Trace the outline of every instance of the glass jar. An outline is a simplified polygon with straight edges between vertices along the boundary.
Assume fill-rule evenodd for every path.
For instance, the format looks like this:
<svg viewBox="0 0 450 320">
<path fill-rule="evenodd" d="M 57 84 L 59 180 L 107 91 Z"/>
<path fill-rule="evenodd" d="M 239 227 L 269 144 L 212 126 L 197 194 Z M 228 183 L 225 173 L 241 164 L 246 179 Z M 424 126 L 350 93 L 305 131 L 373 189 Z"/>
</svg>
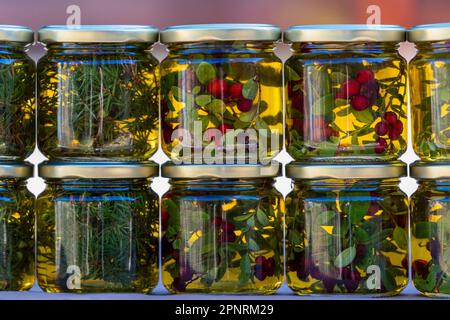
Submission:
<svg viewBox="0 0 450 320">
<path fill-rule="evenodd" d="M 397 54 L 397 43 L 405 40 L 405 29 L 396 26 L 338 25 L 313 25 L 309 26 L 297 26 L 287 29 L 284 38 L 292 44 L 293 56 L 288 59 L 285 65 L 287 145 L 287 151 L 297 161 L 386 161 L 395 160 L 406 151 L 407 145 L 406 61 Z"/>
<path fill-rule="evenodd" d="M 158 166 L 148 163 L 108 163 L 104 162 L 92 163 L 80 162 L 76 163 L 48 162 L 39 166 L 39 175 L 46 179 L 47 189 L 37 198 L 37 274 L 39 286 L 46 292 L 72 292 L 76 293 L 125 292 L 148 293 L 155 287 L 158 281 L 158 228 L 159 197 L 150 190 L 148 178 L 158 175 Z"/>
<path fill-rule="evenodd" d="M 280 28 L 271 25 L 249 24 L 211 24 L 207 25 L 186 25 L 169 27 L 161 32 L 161 41 L 168 45 L 169 55 L 161 64 L 161 87 L 162 145 L 163 150 L 175 163 L 194 164 L 267 164 L 282 148 L 283 112 L 282 101 L 282 62 L 274 53 L 275 42 L 280 38 Z"/>
<path fill-rule="evenodd" d="M 280 172 L 278 165 L 270 166 L 233 165 L 220 167 L 200 165 L 175 165 L 171 164 L 162 166 L 162 175 L 171 179 L 171 189 L 163 196 L 161 209 L 162 247 L 162 280 L 165 287 L 172 293 L 221 293 L 240 294 L 244 293 L 263 294 L 273 294 L 283 283 L 283 253 L 282 249 L 284 208 L 282 195 L 273 187 L 274 179 Z"/>
<path fill-rule="evenodd" d="M 38 63 L 38 146 L 45 156 L 51 159 L 78 161 L 108 160 L 125 161 L 146 160 L 156 151 L 158 144 L 158 125 L 159 121 L 158 92 L 159 71 L 158 62 L 148 51 L 151 44 L 157 41 L 158 33 L 156 28 L 144 26 L 46 26 L 39 31 L 39 41 L 46 45 L 47 53 Z"/>
<path fill-rule="evenodd" d="M 26 189 L 26 179 L 32 177 L 33 173 L 33 166 L 25 163 L 3 162 L 0 166 L 0 274 L 0 291 L 4 290 L 11 291 L 24 291 L 30 289 L 34 283 L 34 246 L 35 248 L 34 235 L 35 231 L 34 226 L 34 196 Z"/>
<path fill-rule="evenodd" d="M 412 123 L 412 136 L 414 149 L 416 153 L 423 161 L 448 160 L 450 155 L 450 43 L 450 23 L 444 24 L 420 25 L 412 28 L 408 35 L 409 41 L 415 42 L 419 53 L 410 63 L 409 68 L 411 93 Z"/>
<path fill-rule="evenodd" d="M 26 52 L 29 46 L 34 40 L 34 34 L 32 30 L 26 27 L 6 25 L 0 25 L 0 161 L 13 161 L 24 160 L 34 151 L 35 143 L 35 65 L 32 59 L 27 56 Z"/>
<path fill-rule="evenodd" d="M 421 293 L 430 296 L 450 296 L 450 166 L 447 164 L 421 164 L 411 165 L 411 175 L 419 181 L 419 187 L 415 194 L 411 197 L 411 233 L 412 278 L 414 285 Z"/>
<path fill-rule="evenodd" d="M 408 283 L 408 197 L 398 188 L 399 177 L 406 175 L 406 166 L 402 164 L 376 164 L 347 166 L 342 164 L 296 164 L 287 166 L 286 175 L 294 179 L 294 189 L 286 199 L 286 246 L 287 284 L 297 294 L 356 294 L 376 296 L 398 294 Z"/>
</svg>

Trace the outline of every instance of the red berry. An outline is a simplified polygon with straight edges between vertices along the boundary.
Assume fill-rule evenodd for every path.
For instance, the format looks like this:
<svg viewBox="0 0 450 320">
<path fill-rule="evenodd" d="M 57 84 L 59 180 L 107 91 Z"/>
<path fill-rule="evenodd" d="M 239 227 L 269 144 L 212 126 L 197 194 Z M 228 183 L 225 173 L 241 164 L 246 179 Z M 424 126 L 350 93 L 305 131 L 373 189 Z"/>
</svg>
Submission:
<svg viewBox="0 0 450 320">
<path fill-rule="evenodd" d="M 302 82 L 301 80 L 297 80 L 295 81 L 289 81 L 287 85 L 288 93 L 288 97 L 291 97 L 295 95 L 299 95 L 300 89 L 294 87 L 299 86 L 301 86 Z M 298 90 L 293 90 L 296 89 Z"/>
<path fill-rule="evenodd" d="M 374 215 L 381 210 L 381 209 L 380 205 L 376 202 L 371 202 L 370 206 L 369 206 L 367 214 L 370 216 L 372 216 Z"/>
<path fill-rule="evenodd" d="M 313 278 L 320 280 L 322 280 L 324 277 L 317 266 L 316 266 L 311 262 L 306 265 L 309 265 L 310 273 Z"/>
<path fill-rule="evenodd" d="M 288 260 L 286 264 L 288 268 L 289 271 L 292 272 L 297 271 L 297 267 L 298 263 L 296 260 Z"/>
<path fill-rule="evenodd" d="M 235 228 L 234 224 L 230 222 L 226 221 L 223 221 L 222 226 L 222 230 L 227 233 L 234 232 Z"/>
<path fill-rule="evenodd" d="M 354 269 L 353 270 L 349 267 L 347 267 L 342 270 L 342 278 L 344 281 L 344 285 L 346 288 L 348 292 L 353 292 L 359 287 L 360 279 L 361 281 L 361 276 L 358 270 Z"/>
<path fill-rule="evenodd" d="M 395 221 L 398 227 L 405 228 L 407 223 L 407 215 L 403 214 L 401 215 L 395 215 Z"/>
<path fill-rule="evenodd" d="M 425 280 L 428 275 L 429 271 L 428 270 L 428 262 L 422 259 L 418 259 L 413 261 L 412 266 L 413 273 L 415 273 L 422 277 Z"/>
<path fill-rule="evenodd" d="M 234 232 L 223 232 L 221 235 L 221 241 L 222 243 L 227 242 L 234 242 L 236 240 L 236 236 Z"/>
<path fill-rule="evenodd" d="M 304 126 L 304 121 L 301 119 L 295 118 L 293 121 L 293 129 L 299 132 L 299 134 L 303 136 Z"/>
<path fill-rule="evenodd" d="M 389 130 L 389 138 L 392 140 L 397 140 L 402 133 L 403 131 L 403 123 L 399 120 L 398 120 L 392 125 L 390 125 Z"/>
<path fill-rule="evenodd" d="M 378 85 L 377 81 L 373 80 L 368 82 L 361 85 L 361 87 L 360 94 L 365 96 L 368 98 L 369 104 L 370 105 L 371 105 L 375 104 L 378 97 L 379 86 Z"/>
<path fill-rule="evenodd" d="M 226 80 L 220 79 L 216 79 L 211 81 L 208 85 L 208 90 L 210 94 L 217 98 L 223 98 L 228 96 L 228 84 Z"/>
<path fill-rule="evenodd" d="M 221 134 L 225 134 L 227 130 L 229 130 L 233 129 L 233 126 L 229 124 L 223 123 L 220 125 L 219 125 L 217 129 L 223 133 Z"/>
<path fill-rule="evenodd" d="M 258 264 L 254 266 L 254 274 L 256 278 L 260 281 L 263 281 L 266 277 L 265 272 L 264 274 L 263 266 L 260 264 Z"/>
<path fill-rule="evenodd" d="M 363 84 L 368 82 L 374 79 L 374 75 L 372 71 L 367 69 L 363 69 L 363 70 L 358 71 L 356 75 L 356 79 L 359 83 Z"/>
<path fill-rule="evenodd" d="M 349 98 L 356 95 L 360 93 L 360 83 L 357 81 L 352 79 L 345 82 L 341 85 L 341 90 L 340 88 L 341 93 L 345 98 Z"/>
<path fill-rule="evenodd" d="M 241 83 L 235 82 L 229 87 L 229 93 L 231 98 L 234 99 L 240 99 L 242 96 L 242 90 L 243 86 Z"/>
<path fill-rule="evenodd" d="M 191 280 L 194 274 L 194 272 L 188 264 L 182 264 L 181 266 L 180 264 L 179 276 L 180 280 L 184 282 Z"/>
<path fill-rule="evenodd" d="M 167 229 L 168 225 L 168 221 L 170 217 L 170 216 L 168 212 L 165 208 L 162 208 L 161 211 L 161 223 L 162 229 L 163 231 Z"/>
<path fill-rule="evenodd" d="M 340 91 L 336 92 L 335 97 L 335 99 L 345 100 L 347 99 L 347 95 L 346 93 L 341 90 L 343 89 L 339 90 Z"/>
<path fill-rule="evenodd" d="M 217 227 L 221 226 L 222 222 L 222 218 L 219 216 L 217 216 L 213 218 L 212 223 L 213 225 Z"/>
<path fill-rule="evenodd" d="M 365 110 L 368 106 L 369 108 L 369 103 L 368 98 L 362 95 L 356 95 L 352 98 L 351 103 L 352 107 L 356 110 L 360 111 Z"/>
<path fill-rule="evenodd" d="M 292 97 L 291 101 L 291 105 L 293 109 L 300 110 L 300 111 L 302 110 L 304 105 L 303 96 L 301 95 L 296 95 Z"/>
<path fill-rule="evenodd" d="M 378 154 L 380 154 L 384 153 L 388 145 L 386 140 L 385 139 L 380 137 L 377 141 L 377 145 L 375 147 L 375 152 Z"/>
<path fill-rule="evenodd" d="M 184 281 L 182 281 L 179 277 L 175 277 L 171 285 L 172 290 L 180 292 L 184 292 L 186 289 L 186 285 Z"/>
<path fill-rule="evenodd" d="M 270 277 L 274 275 L 275 271 L 275 259 L 273 257 L 266 259 L 263 263 L 263 270 L 266 275 Z"/>
<path fill-rule="evenodd" d="M 332 293 L 337 282 L 336 279 L 333 278 L 328 276 L 324 276 L 322 280 L 323 284 L 323 285 L 325 289 L 328 293 Z"/>
<path fill-rule="evenodd" d="M 358 244 L 356 247 L 356 257 L 360 262 L 363 259 L 367 252 L 367 249 L 365 245 L 363 244 Z"/>
<path fill-rule="evenodd" d="M 329 127 L 326 127 L 325 130 L 325 134 L 326 138 L 331 138 L 329 137 L 335 136 L 335 137 L 339 136 L 339 132 L 333 128 Z"/>
<path fill-rule="evenodd" d="M 394 125 L 397 121 L 398 120 L 397 115 L 393 112 L 390 111 L 385 113 L 384 118 L 389 125 Z"/>
<path fill-rule="evenodd" d="M 376 134 L 379 136 L 383 136 L 387 134 L 388 132 L 388 124 L 384 121 L 380 121 L 382 122 L 377 123 L 375 127 Z"/>
<path fill-rule="evenodd" d="M 255 264 L 260 265 L 264 265 L 262 264 L 266 261 L 266 257 L 262 256 L 257 256 L 255 259 Z"/>
<path fill-rule="evenodd" d="M 409 265 L 408 261 L 408 257 L 406 256 L 402 259 L 401 264 L 404 269 L 408 269 L 408 263 Z"/>
<path fill-rule="evenodd" d="M 252 108 L 253 102 L 252 100 L 244 98 L 241 98 L 238 103 L 237 106 L 238 110 L 242 112 L 248 112 Z"/>
</svg>

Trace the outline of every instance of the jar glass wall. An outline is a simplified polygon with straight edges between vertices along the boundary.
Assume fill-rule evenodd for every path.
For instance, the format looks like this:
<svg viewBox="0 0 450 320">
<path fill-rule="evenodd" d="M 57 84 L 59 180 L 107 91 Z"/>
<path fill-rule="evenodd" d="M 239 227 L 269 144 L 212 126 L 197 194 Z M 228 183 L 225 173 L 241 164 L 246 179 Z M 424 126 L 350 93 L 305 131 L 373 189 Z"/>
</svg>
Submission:
<svg viewBox="0 0 450 320">
<path fill-rule="evenodd" d="M 34 226 L 35 221 L 34 216 L 34 196 L 27 190 L 25 179 L 32 177 L 32 166 L 10 162 L 9 164 L 2 163 L 0 167 L 0 274 L 0 291 L 4 290 L 11 291 L 24 291 L 30 289 L 34 283 L 34 246 L 35 248 L 34 235 L 35 231 Z"/>
<path fill-rule="evenodd" d="M 422 174 L 421 171 L 429 169 L 425 166 L 412 169 L 412 175 L 416 177 L 419 181 L 419 188 L 412 197 L 411 202 L 411 231 L 412 279 L 415 287 L 423 294 L 431 296 L 450 296 L 450 184 L 450 167 L 444 165 L 439 167 L 431 167 L 432 170 L 441 171 L 437 175 L 429 174 Z"/>
<path fill-rule="evenodd" d="M 294 190 L 286 197 L 286 264 L 287 284 L 296 294 L 337 294 L 390 295 L 398 294 L 408 284 L 408 205 L 406 195 L 400 191 L 397 178 L 345 178 L 338 175 L 320 178 L 303 178 L 288 168 L 288 176 L 294 177 Z M 331 173 L 343 168 L 332 167 L 321 168 L 322 174 L 326 170 Z M 369 167 L 364 170 L 378 170 Z"/>
<path fill-rule="evenodd" d="M 189 164 L 195 163 L 218 164 L 227 159 L 228 163 L 266 163 L 282 149 L 283 118 L 282 113 L 282 62 L 274 53 L 275 42 L 281 37 L 279 28 L 268 25 L 239 24 L 201 25 L 169 27 L 161 32 L 161 41 L 168 45 L 169 55 L 161 64 L 162 149 L 173 160 Z"/>
<path fill-rule="evenodd" d="M 450 76 L 450 24 L 438 24 L 434 25 L 417 26 L 411 29 L 409 33 L 410 41 L 416 42 L 418 53 L 409 65 L 412 117 L 412 132 L 414 151 L 424 161 L 442 161 L 450 158 L 450 86 L 449 82 Z"/>
<path fill-rule="evenodd" d="M 158 242 L 159 228 L 158 224 L 159 204 L 158 196 L 150 190 L 148 178 L 142 177 L 106 178 L 107 174 L 102 178 L 74 178 L 78 175 L 83 176 L 76 167 L 64 168 L 65 179 L 61 173 L 61 168 L 50 163 L 41 167 L 42 176 L 46 177 L 47 188 L 37 199 L 37 273 L 39 286 L 46 292 L 67 292 L 82 293 L 105 292 L 125 292 L 148 293 L 156 286 L 158 279 Z M 110 170 L 103 167 L 103 171 L 113 175 L 117 168 Z M 99 171 L 99 167 L 90 167 L 91 173 L 95 170 Z M 123 167 L 118 170 L 132 170 L 128 167 Z"/>
<path fill-rule="evenodd" d="M 158 92 L 159 71 L 158 62 L 148 51 L 151 44 L 157 40 L 157 30 L 150 27 L 128 26 L 83 26 L 80 30 L 66 27 L 50 26 L 39 30 L 40 41 L 46 43 L 47 53 L 38 63 L 38 95 L 39 109 L 38 142 L 40 150 L 50 159 L 81 160 L 146 160 L 156 151 L 158 144 L 158 129 L 159 119 Z"/>
<path fill-rule="evenodd" d="M 35 146 L 35 64 L 26 54 L 28 45 L 33 42 L 33 32 L 31 29 L 24 27 L 2 25 L 0 28 L 0 161 L 12 161 L 23 160 L 29 156 L 33 151 Z"/>
<path fill-rule="evenodd" d="M 395 160 L 406 151 L 407 146 L 406 61 L 397 54 L 397 43 L 404 40 L 405 32 L 403 28 L 392 26 L 383 26 L 376 28 L 358 25 L 326 26 L 299 26 L 289 28 L 285 33 L 285 39 L 292 44 L 293 55 L 285 63 L 287 150 L 296 161 L 366 161 Z"/>
<path fill-rule="evenodd" d="M 222 293 L 237 294 L 241 293 L 268 294 L 274 293 L 281 285 L 283 280 L 283 253 L 282 249 L 284 206 L 283 198 L 273 186 L 273 177 L 216 178 L 206 178 L 207 173 L 203 172 L 203 177 L 183 178 L 175 178 L 169 171 L 176 172 L 185 171 L 189 172 L 189 168 L 170 168 L 163 166 L 163 175 L 172 177 L 170 191 L 163 196 L 161 213 L 162 235 L 162 278 L 164 286 L 172 293 Z"/>
</svg>

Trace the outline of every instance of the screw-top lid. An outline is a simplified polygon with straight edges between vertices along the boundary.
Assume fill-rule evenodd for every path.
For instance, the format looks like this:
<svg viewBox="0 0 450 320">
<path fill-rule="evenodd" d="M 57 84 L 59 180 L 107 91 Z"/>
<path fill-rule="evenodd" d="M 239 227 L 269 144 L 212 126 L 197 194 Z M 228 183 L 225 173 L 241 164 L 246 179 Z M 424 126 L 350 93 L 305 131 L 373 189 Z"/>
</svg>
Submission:
<svg viewBox="0 0 450 320">
<path fill-rule="evenodd" d="M 241 165 L 234 164 L 226 165 L 178 165 L 171 163 L 163 164 L 162 169 L 162 176 L 168 178 L 192 179 L 201 178 L 235 179 L 258 178 L 270 178 L 277 177 L 281 171 L 281 164 L 277 162 L 274 162 L 269 165 L 249 165 L 245 164 Z"/>
<path fill-rule="evenodd" d="M 450 163 L 441 163 L 416 163 L 412 164 L 410 169 L 411 173 L 411 177 L 418 179 L 430 180 L 433 179 L 446 179 L 450 178 Z"/>
<path fill-rule="evenodd" d="M 33 165 L 25 162 L 1 162 L 0 165 L 0 178 L 10 178 L 27 179 L 33 176 Z"/>
<path fill-rule="evenodd" d="M 131 179 L 148 178 L 156 176 L 159 174 L 159 168 L 157 164 L 152 162 L 75 162 L 53 161 L 47 161 L 39 165 L 38 170 L 40 177 L 48 179 L 103 179 L 107 180 L 120 179 Z"/>
<path fill-rule="evenodd" d="M 158 29 L 152 26 L 132 25 L 51 25 L 49 26 L 45 26 L 38 31 L 38 40 L 43 43 L 47 44 L 56 43 L 150 43 L 148 44 L 158 41 Z"/>
<path fill-rule="evenodd" d="M 332 179 L 368 179 L 382 179 L 397 178 L 406 176 L 407 170 L 407 165 L 401 162 L 387 163 L 374 162 L 372 163 L 368 162 L 363 164 L 350 164 L 328 163 L 291 163 L 286 166 L 286 173 L 287 177 L 295 179 L 311 180 Z"/>
<path fill-rule="evenodd" d="M 0 25 L 0 41 L 5 42 L 17 42 L 27 44 L 34 42 L 34 31 L 28 27 L 11 25 Z"/>
<path fill-rule="evenodd" d="M 284 31 L 284 38 L 286 42 L 401 42 L 405 40 L 406 34 L 406 29 L 400 26 L 394 25 L 377 25 L 355 24 L 335 24 L 331 25 L 299 25 L 290 27 Z"/>
<path fill-rule="evenodd" d="M 281 31 L 279 27 L 268 24 L 201 24 L 183 25 L 171 26 L 161 31 L 161 43 L 168 43 L 193 42 L 216 41 L 276 41 L 280 39 L 281 35 Z"/>
<path fill-rule="evenodd" d="M 439 23 L 437 24 L 429 24 L 417 25 L 408 30 L 408 40 L 412 42 L 442 41 L 450 40 L 450 23 Z"/>
</svg>

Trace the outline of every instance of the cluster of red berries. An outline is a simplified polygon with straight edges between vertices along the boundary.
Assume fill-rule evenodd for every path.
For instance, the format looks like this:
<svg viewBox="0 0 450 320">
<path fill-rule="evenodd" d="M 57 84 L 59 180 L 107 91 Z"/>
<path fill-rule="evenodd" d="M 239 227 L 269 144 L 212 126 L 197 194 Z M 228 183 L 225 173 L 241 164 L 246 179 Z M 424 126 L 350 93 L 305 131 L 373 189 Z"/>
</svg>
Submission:
<svg viewBox="0 0 450 320">
<path fill-rule="evenodd" d="M 235 225 L 231 222 L 224 220 L 219 216 L 215 216 L 217 217 L 214 217 L 212 222 L 215 227 L 220 228 L 220 241 L 221 243 L 230 242 L 234 242 L 236 239 L 235 229 Z"/>
<path fill-rule="evenodd" d="M 224 79 L 215 79 L 210 81 L 208 85 L 208 92 L 216 98 L 224 100 L 231 100 L 236 102 L 238 110 L 242 112 L 248 112 L 252 108 L 253 102 L 251 99 L 246 99 L 242 93 L 243 85 L 238 82 L 229 81 Z"/>
<path fill-rule="evenodd" d="M 366 109 L 374 103 L 375 103 L 378 95 L 378 85 L 375 79 L 372 70 L 364 69 L 357 72 L 355 79 L 350 79 L 342 83 L 339 90 L 334 97 L 337 99 L 343 99 L 347 100 L 350 99 L 351 106 L 357 111 L 361 111 Z"/>
<path fill-rule="evenodd" d="M 288 270 L 292 272 L 296 272 L 298 279 L 306 281 L 309 276 L 318 280 L 322 281 L 323 286 L 328 293 L 332 293 L 336 285 L 343 284 L 347 291 L 351 293 L 357 290 L 361 279 L 361 275 L 359 271 L 351 266 L 347 266 L 343 268 L 336 268 L 335 273 L 341 276 L 337 278 L 329 274 L 322 273 L 310 258 L 306 257 L 305 253 L 301 252 L 300 254 L 297 254 L 294 260 L 289 260 L 287 263 Z M 357 251 L 354 262 L 357 263 L 363 259 L 367 253 L 367 249 L 365 245 L 361 244 L 357 246 Z"/>
<path fill-rule="evenodd" d="M 255 259 L 255 264 L 253 268 L 254 269 L 253 271 L 254 275 L 259 281 L 263 281 L 266 277 L 270 277 L 274 275 L 275 273 L 275 260 L 273 257 L 269 258 L 267 258 L 263 256 L 257 256 Z"/>
<path fill-rule="evenodd" d="M 428 267 L 428 262 L 425 260 L 421 259 L 417 259 L 412 262 L 412 268 L 413 274 L 416 274 L 420 276 L 424 279 L 426 279 L 428 276 L 429 272 Z"/>
<path fill-rule="evenodd" d="M 384 153 L 388 145 L 387 140 L 381 136 L 389 135 L 388 136 L 391 141 L 398 140 L 404 129 L 403 127 L 403 123 L 398 119 L 397 115 L 393 112 L 390 111 L 385 113 L 384 118 L 382 121 L 376 124 L 375 129 L 376 134 L 378 135 L 377 144 L 375 148 L 375 152 L 379 154 Z"/>
</svg>

